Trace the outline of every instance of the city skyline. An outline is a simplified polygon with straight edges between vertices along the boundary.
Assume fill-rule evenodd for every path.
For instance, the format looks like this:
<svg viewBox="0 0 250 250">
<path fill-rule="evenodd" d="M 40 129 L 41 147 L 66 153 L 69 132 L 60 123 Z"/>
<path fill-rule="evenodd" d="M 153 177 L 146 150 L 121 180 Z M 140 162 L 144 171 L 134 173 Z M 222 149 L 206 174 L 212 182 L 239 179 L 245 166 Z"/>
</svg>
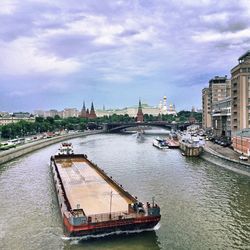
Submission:
<svg viewBox="0 0 250 250">
<path fill-rule="evenodd" d="M 68 106 L 80 108 L 83 99 L 88 103 L 94 102 L 96 107 L 125 107 L 138 103 L 138 96 L 144 102 L 153 103 L 165 94 L 169 101 L 175 104 L 178 110 L 190 110 L 192 106 L 201 107 L 201 91 L 211 78 L 218 76 L 230 75 L 230 71 L 240 55 L 250 48 L 250 6 L 246 0 L 218 2 L 210 0 L 196 1 L 186 1 L 182 0 L 172 1 L 157 0 L 153 2 L 149 1 L 70 1 L 39 1 L 35 3 L 27 0 L 20 2 L 13 0 L 3 0 L 0 4 L 0 21 L 1 25 L 0 42 L 0 111 L 32 111 L 36 109 L 63 109 Z"/>
</svg>

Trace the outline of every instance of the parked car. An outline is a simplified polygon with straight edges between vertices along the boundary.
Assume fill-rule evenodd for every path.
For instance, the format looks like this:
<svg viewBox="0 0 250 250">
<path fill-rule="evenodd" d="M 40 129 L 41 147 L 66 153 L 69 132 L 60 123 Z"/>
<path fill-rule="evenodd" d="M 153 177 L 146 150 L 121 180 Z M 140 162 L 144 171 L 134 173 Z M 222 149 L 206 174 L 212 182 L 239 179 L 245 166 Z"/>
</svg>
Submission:
<svg viewBox="0 0 250 250">
<path fill-rule="evenodd" d="M 239 160 L 246 161 L 248 161 L 248 157 L 243 155 L 241 155 L 240 157 L 239 155 Z"/>
</svg>

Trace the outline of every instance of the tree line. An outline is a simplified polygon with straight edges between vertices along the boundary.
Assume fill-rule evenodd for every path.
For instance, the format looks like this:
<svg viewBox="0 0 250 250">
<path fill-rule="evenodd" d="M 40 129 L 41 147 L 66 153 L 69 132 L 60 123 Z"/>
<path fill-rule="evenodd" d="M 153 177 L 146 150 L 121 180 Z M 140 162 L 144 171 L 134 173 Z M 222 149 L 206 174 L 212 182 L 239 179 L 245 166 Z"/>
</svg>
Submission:
<svg viewBox="0 0 250 250">
<path fill-rule="evenodd" d="M 78 130 L 83 131 L 88 128 L 91 129 L 100 128 L 103 123 L 122 122 L 131 122 L 135 121 L 135 117 L 131 117 L 126 114 L 121 115 L 114 114 L 110 116 L 98 117 L 94 119 L 80 118 L 81 117 L 60 118 L 59 116 L 43 118 L 44 117 L 36 117 L 35 122 L 21 121 L 14 123 L 0 126 L 1 137 L 7 139 L 32 135 L 39 133 L 60 131 L 63 130 Z M 191 115 L 195 118 L 197 122 L 202 122 L 202 114 L 194 112 L 192 113 L 189 111 L 180 111 L 177 116 L 171 115 L 162 115 L 156 116 L 145 114 L 144 117 L 144 121 L 148 122 L 152 121 L 156 121 L 181 122 L 181 123 L 188 122 L 189 118 Z"/>
</svg>

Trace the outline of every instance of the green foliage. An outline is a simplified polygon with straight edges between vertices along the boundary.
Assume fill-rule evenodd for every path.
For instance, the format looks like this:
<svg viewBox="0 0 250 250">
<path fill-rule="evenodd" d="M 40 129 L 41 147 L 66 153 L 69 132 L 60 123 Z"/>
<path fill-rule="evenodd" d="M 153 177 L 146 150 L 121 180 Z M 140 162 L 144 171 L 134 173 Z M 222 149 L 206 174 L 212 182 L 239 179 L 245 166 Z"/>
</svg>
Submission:
<svg viewBox="0 0 250 250">
<path fill-rule="evenodd" d="M 21 137 L 34 134 L 46 132 L 52 132 L 62 130 L 84 130 L 89 127 L 90 128 L 94 128 L 100 127 L 103 123 L 134 122 L 136 118 L 127 116 L 127 114 L 123 115 L 114 114 L 110 116 L 98 117 L 95 119 L 89 119 L 85 118 L 73 117 L 63 119 L 59 117 L 51 118 L 53 117 L 44 118 L 40 117 L 36 117 L 34 123 L 29 122 L 25 121 L 21 121 L 17 123 L 0 126 L 1 134 L 2 138 L 10 138 Z M 156 116 L 145 114 L 144 119 L 145 122 L 159 121 L 160 120 L 170 122 L 170 123 L 174 121 L 177 122 L 184 123 L 189 121 L 189 116 L 193 115 L 198 123 L 202 121 L 202 114 L 194 112 L 186 111 L 180 111 L 177 116 L 171 115 L 162 115 Z"/>
</svg>

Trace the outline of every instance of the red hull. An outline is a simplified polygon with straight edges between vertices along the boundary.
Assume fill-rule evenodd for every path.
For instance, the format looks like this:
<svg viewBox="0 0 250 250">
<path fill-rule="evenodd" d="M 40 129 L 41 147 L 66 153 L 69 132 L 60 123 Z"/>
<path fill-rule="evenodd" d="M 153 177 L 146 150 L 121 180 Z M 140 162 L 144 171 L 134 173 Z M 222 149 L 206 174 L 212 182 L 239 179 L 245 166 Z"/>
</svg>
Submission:
<svg viewBox="0 0 250 250">
<path fill-rule="evenodd" d="M 155 227 L 158 223 L 160 220 L 161 216 L 147 216 L 139 218 L 130 219 L 122 220 L 110 221 L 104 222 L 94 223 L 78 226 L 74 226 L 69 223 L 68 219 L 64 216 L 64 224 L 66 231 L 67 236 L 79 236 L 92 235 L 101 234 L 120 231 L 138 230 L 147 229 L 151 229 Z"/>
</svg>

